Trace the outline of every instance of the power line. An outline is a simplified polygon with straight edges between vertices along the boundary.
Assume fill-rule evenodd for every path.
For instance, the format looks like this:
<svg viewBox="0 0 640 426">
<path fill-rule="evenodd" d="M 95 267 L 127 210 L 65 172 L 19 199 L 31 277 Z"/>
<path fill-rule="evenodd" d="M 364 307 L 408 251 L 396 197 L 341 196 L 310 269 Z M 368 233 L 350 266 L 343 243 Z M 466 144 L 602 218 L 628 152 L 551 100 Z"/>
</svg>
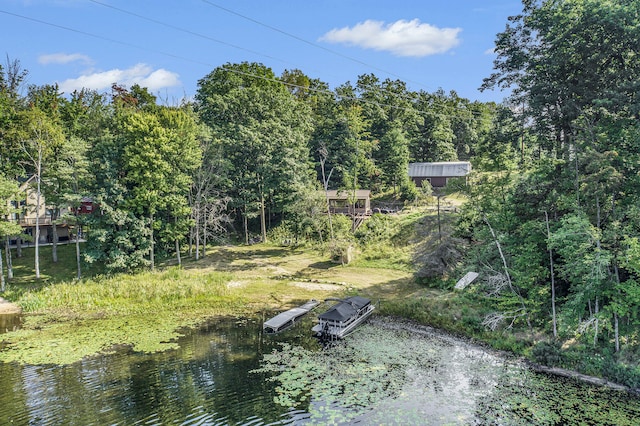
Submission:
<svg viewBox="0 0 640 426">
<path fill-rule="evenodd" d="M 460 117 L 452 114 L 446 114 L 430 111 L 421 111 L 414 108 L 408 108 L 396 105 L 385 104 L 364 99 L 360 97 L 341 95 L 331 90 L 317 89 L 286 82 L 277 78 L 271 78 L 230 68 L 223 66 L 218 67 L 225 71 L 266 81 L 279 83 L 291 88 L 328 95 L 344 100 L 349 100 L 380 107 L 385 107 L 397 110 L 417 112 L 442 117 Z M 122 41 L 57 24 L 3 10 L 0 10 L 1 13 L 44 25 L 86 36 L 138 49 L 144 51 L 151 52 L 181 60 L 199 64 L 204 66 L 216 68 L 216 66 L 209 63 L 192 59 L 162 51 L 151 49 L 127 42 Z M 414 97 L 408 99 L 415 101 Z M 468 117 L 461 117 L 460 118 L 465 119 Z"/>
<path fill-rule="evenodd" d="M 181 60 L 208 66 L 211 66 L 211 64 L 162 51 L 151 49 L 123 41 L 91 33 L 65 26 L 18 14 L 10 12 L 4 10 L 0 10 L 1 13 L 48 26 L 64 30 L 109 42 L 135 48 L 141 50 L 155 53 Z"/>
<path fill-rule="evenodd" d="M 248 49 L 220 40 L 207 36 L 197 32 L 164 22 L 133 12 L 117 7 L 108 4 L 98 0 L 88 0 L 93 3 L 115 10 L 119 12 L 175 30 L 234 48 L 292 65 L 297 68 L 296 64 Z M 208 0 L 201 0 L 206 4 L 255 23 L 317 48 L 361 64 L 381 71 L 399 78 L 403 82 L 402 77 L 378 68 L 356 59 L 316 44 L 267 24 L 261 22 L 257 20 L 216 4 Z M 383 88 L 378 87 L 380 92 L 390 94 L 412 102 L 415 100 L 412 96 L 408 96 L 389 91 Z M 415 82 L 417 84 L 422 84 Z"/>
<path fill-rule="evenodd" d="M 296 64 L 239 46 L 220 40 L 213 38 L 191 30 L 179 27 L 175 25 L 164 22 L 133 12 L 117 7 L 108 4 L 98 0 L 88 0 L 93 3 L 143 20 L 191 35 L 244 51 L 271 59 L 290 64 L 297 68 Z M 307 41 L 303 39 L 280 30 L 267 24 L 263 24 L 258 21 L 212 3 L 205 0 L 206 3 L 219 8 L 230 13 L 232 13 L 276 31 L 316 47 L 362 64 L 366 66 L 370 65 L 347 56 Z M 391 93 L 386 90 L 381 88 L 381 92 L 386 93 Z M 412 100 L 410 97 L 404 99 Z M 397 96 L 398 93 L 393 94 Z M 387 73 L 387 71 L 381 70 Z"/>
<path fill-rule="evenodd" d="M 404 79 L 404 78 L 394 73 L 372 65 L 352 57 L 309 41 L 300 37 L 285 31 L 278 28 L 237 12 L 214 3 L 209 0 L 200 0 L 204 3 L 239 17 L 271 30 L 277 32 L 311 46 L 325 51 L 340 57 L 368 67 L 369 68 L 379 71 L 397 78 L 404 81 L 414 83 L 427 89 L 429 89 L 429 87 L 419 82 Z"/>
<path fill-rule="evenodd" d="M 190 30 L 183 28 L 142 15 L 116 7 L 112 5 L 96 0 L 89 0 L 91 2 L 117 11 L 141 19 L 178 31 L 201 38 L 230 47 L 260 56 L 286 63 L 289 63 L 281 59 L 277 58 L 233 44 Z"/>
</svg>

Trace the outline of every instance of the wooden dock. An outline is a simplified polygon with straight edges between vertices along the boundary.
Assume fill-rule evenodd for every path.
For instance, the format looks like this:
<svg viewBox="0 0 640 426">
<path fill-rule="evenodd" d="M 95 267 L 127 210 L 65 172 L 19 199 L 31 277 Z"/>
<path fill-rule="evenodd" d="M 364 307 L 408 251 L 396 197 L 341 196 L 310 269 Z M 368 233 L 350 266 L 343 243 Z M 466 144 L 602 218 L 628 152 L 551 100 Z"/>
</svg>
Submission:
<svg viewBox="0 0 640 426">
<path fill-rule="evenodd" d="M 315 300 L 311 300 L 303 305 L 298 307 L 287 310 L 264 322 L 263 329 L 267 334 L 273 334 L 281 332 L 293 326 L 298 320 L 309 312 L 321 302 Z"/>
</svg>

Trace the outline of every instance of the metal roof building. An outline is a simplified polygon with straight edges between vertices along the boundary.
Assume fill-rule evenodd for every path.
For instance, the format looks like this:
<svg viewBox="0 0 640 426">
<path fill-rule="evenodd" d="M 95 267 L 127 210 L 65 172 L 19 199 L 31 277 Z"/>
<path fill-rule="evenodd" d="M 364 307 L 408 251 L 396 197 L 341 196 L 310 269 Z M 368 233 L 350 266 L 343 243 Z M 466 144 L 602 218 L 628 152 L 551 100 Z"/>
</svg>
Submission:
<svg viewBox="0 0 640 426">
<path fill-rule="evenodd" d="M 425 179 L 429 181 L 434 188 L 440 188 L 445 187 L 449 178 L 459 177 L 463 177 L 467 175 L 471 172 L 471 163 L 467 161 L 460 161 L 456 162 L 432 162 L 410 163 L 408 170 L 409 176 L 419 187 Z"/>
</svg>

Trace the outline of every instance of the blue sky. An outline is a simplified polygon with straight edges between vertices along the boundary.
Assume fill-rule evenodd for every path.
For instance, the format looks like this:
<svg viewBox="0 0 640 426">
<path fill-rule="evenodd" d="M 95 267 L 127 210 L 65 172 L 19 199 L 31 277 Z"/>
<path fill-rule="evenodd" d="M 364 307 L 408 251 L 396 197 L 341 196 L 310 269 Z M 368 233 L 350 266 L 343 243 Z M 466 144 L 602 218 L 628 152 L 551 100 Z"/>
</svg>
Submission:
<svg viewBox="0 0 640 426">
<path fill-rule="evenodd" d="M 299 69 L 309 76 L 327 82 L 332 89 L 348 81 L 355 83 L 359 75 L 373 73 L 382 80 L 387 78 L 404 80 L 411 90 L 454 90 L 461 96 L 474 100 L 500 102 L 507 95 L 501 91 L 478 92 L 482 79 L 490 75 L 495 56 L 492 51 L 496 34 L 504 30 L 508 17 L 521 12 L 521 2 L 517 0 L 319 0 L 311 1 L 255 0 L 1 0 L 0 5 L 0 50 L 2 63 L 16 59 L 29 71 L 28 84 L 48 84 L 57 82 L 66 94 L 82 86 L 108 93 L 113 82 L 128 86 L 136 83 L 148 88 L 164 102 L 175 105 L 183 96 L 192 97 L 197 91 L 197 81 L 218 66 L 245 61 L 260 62 L 272 68 L 278 76 L 286 69 Z"/>
</svg>

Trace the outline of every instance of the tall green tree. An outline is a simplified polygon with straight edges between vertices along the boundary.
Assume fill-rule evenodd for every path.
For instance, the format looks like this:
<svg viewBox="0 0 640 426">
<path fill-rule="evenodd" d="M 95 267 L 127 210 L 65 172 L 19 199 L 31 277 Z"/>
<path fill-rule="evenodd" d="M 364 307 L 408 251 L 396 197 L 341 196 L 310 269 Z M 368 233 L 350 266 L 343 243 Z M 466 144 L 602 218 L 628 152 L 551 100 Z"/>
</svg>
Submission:
<svg viewBox="0 0 640 426">
<path fill-rule="evenodd" d="M 378 147 L 378 156 L 380 156 L 379 165 L 382 172 L 385 183 L 388 187 L 392 187 L 395 195 L 397 187 L 407 183 L 408 179 L 407 173 L 409 161 L 409 142 L 402 131 L 398 126 L 391 129 L 381 137 Z"/>
<path fill-rule="evenodd" d="M 104 98 L 96 92 L 82 90 L 73 92 L 62 104 L 60 108 L 60 116 L 65 129 L 66 139 L 59 160 L 61 164 L 60 169 L 68 174 L 65 179 L 59 179 L 67 184 L 62 186 L 61 198 L 63 203 L 72 209 L 62 219 L 68 227 L 71 238 L 71 229 L 75 229 L 75 238 L 77 273 L 78 280 L 82 277 L 82 268 L 80 244 L 80 233 L 83 223 L 79 210 L 83 201 L 93 200 L 89 191 L 92 185 L 93 176 L 90 172 L 89 149 L 91 142 L 104 130 L 105 118 L 105 109 Z"/>
<path fill-rule="evenodd" d="M 40 233 L 40 224 L 42 213 L 45 208 L 42 195 L 42 180 L 52 155 L 64 140 L 63 129 L 57 121 L 51 118 L 44 112 L 34 106 L 20 114 L 20 120 L 22 127 L 19 133 L 20 142 L 27 161 L 27 171 L 35 176 L 36 205 L 35 210 L 35 233 L 34 237 L 35 251 L 35 278 L 40 279 L 39 255 Z"/>
<path fill-rule="evenodd" d="M 21 234 L 22 230 L 21 226 L 14 222 L 10 221 L 11 215 L 16 212 L 12 203 L 15 199 L 19 189 L 17 182 L 7 178 L 0 174 L 0 241 L 6 241 L 5 250 L 9 250 L 9 237 Z M 0 244 L 0 292 L 5 292 L 5 278 L 1 250 L 2 244 Z M 11 265 L 8 263 L 7 267 L 9 274 L 9 278 L 11 278 Z M 10 259 L 7 252 L 7 259 L 9 263 Z"/>
<path fill-rule="evenodd" d="M 523 13 L 510 18 L 506 30 L 498 35 L 495 50 L 498 56 L 494 64 L 496 72 L 484 81 L 483 89 L 498 87 L 513 88 L 516 104 L 526 104 L 526 109 L 538 133 L 545 138 L 540 140 L 545 149 L 555 155 L 568 157 L 572 151 L 574 131 L 572 124 L 587 108 L 603 105 L 613 112 L 623 109 L 630 103 L 637 104 L 640 76 L 640 62 L 637 57 L 640 46 L 637 30 L 640 20 L 640 4 L 634 1 L 620 0 L 605 1 L 595 0 L 523 0 Z M 636 105 L 634 113 L 639 113 Z"/>
<path fill-rule="evenodd" d="M 311 130 L 310 115 L 307 105 L 297 100 L 282 82 L 276 78 L 272 70 L 261 64 L 247 62 L 238 64 L 227 64 L 216 69 L 199 81 L 199 87 L 196 99 L 199 113 L 205 123 L 212 129 L 214 136 L 222 142 L 225 157 L 229 159 L 232 166 L 230 173 L 233 183 L 232 204 L 242 212 L 245 241 L 248 242 L 248 218 L 259 217 L 262 239 L 266 241 L 266 211 L 268 202 L 274 212 L 282 212 L 284 206 L 294 200 L 296 183 L 308 181 L 310 173 L 307 143 Z"/>
<path fill-rule="evenodd" d="M 20 96 L 19 92 L 27 76 L 27 72 L 21 68 L 20 62 L 16 60 L 13 61 L 7 60 L 6 65 L 0 64 L 0 171 L 11 177 L 16 177 L 24 174 L 24 154 L 20 144 L 20 139 L 17 135 L 20 128 L 19 113 L 25 106 L 24 98 Z"/>
<path fill-rule="evenodd" d="M 156 114 L 140 111 L 125 115 L 122 125 L 122 135 L 124 142 L 122 172 L 124 176 L 123 182 L 131 195 L 123 205 L 140 218 L 147 218 L 149 224 L 150 246 L 150 266 L 154 269 L 154 229 L 164 229 L 164 234 L 177 244 L 187 231 L 189 226 L 175 226 L 180 221 L 188 220 L 190 216 L 187 199 L 188 192 L 191 184 L 191 174 L 201 161 L 200 152 L 195 137 L 196 126 L 193 117 L 178 109 L 161 108 Z M 161 214 L 168 215 L 162 221 Z M 177 246 L 177 256 L 179 252 L 179 244 Z"/>
<path fill-rule="evenodd" d="M 88 249 L 84 257 L 90 262 L 100 262 L 110 271 L 127 271 L 155 265 L 156 236 L 160 236 L 160 243 L 179 249 L 179 242 L 189 230 L 191 212 L 187 202 L 193 171 L 200 163 L 201 155 L 195 135 L 197 125 L 191 112 L 177 108 L 158 107 L 150 101 L 145 89 L 127 89 L 114 85 L 111 103 L 106 113 L 105 126 L 92 143 L 90 155 L 95 178 L 92 191 L 101 214 L 91 216 Z"/>
<path fill-rule="evenodd" d="M 415 132 L 411 137 L 410 151 L 412 161 L 422 162 L 453 161 L 457 159 L 457 153 L 454 143 L 455 135 L 453 130 L 450 111 L 449 110 L 447 97 L 443 91 L 441 90 L 431 94 L 422 91 L 418 93 L 416 103 L 416 108 L 419 112 L 420 118 Z"/>
</svg>

